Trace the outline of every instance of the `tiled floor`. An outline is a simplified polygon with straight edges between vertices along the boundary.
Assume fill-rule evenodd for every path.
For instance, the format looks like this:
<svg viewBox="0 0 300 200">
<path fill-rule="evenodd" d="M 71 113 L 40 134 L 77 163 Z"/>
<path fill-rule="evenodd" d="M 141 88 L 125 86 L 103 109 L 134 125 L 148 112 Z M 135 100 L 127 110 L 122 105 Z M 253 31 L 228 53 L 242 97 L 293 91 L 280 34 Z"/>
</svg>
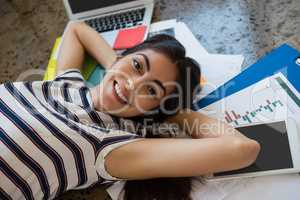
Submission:
<svg viewBox="0 0 300 200">
<path fill-rule="evenodd" d="M 175 18 L 186 23 L 191 29 L 198 39 L 210 53 L 239 54 L 244 54 L 246 59 L 244 67 L 252 63 L 259 57 L 271 49 L 285 42 L 289 43 L 300 49 L 300 0 L 158 0 L 156 6 L 157 10 L 156 17 L 162 20 L 166 19 Z M 66 25 L 67 19 L 61 0 L 0 0 L 0 83 L 9 80 L 13 81 L 21 79 L 25 71 L 30 69 L 35 71 L 36 76 L 29 79 L 34 79 L 41 78 L 47 63 L 51 47 L 57 36 L 61 35 L 65 25 Z"/>
<path fill-rule="evenodd" d="M 58 0 L 0 0 L 0 70 L 0 81 L 16 80 L 21 73 L 29 69 L 45 69 L 50 52 L 51 47 L 56 37 L 61 34 L 66 23 L 67 19 L 62 5 L 62 1 Z"/>
</svg>

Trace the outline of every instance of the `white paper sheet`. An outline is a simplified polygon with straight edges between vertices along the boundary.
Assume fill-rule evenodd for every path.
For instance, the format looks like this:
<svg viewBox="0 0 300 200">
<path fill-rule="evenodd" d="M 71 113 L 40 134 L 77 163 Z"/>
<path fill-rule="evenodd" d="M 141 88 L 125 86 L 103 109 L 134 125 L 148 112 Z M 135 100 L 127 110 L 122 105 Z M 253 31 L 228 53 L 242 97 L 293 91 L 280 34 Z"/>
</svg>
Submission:
<svg viewBox="0 0 300 200">
<path fill-rule="evenodd" d="M 283 81 L 288 85 L 290 85 L 281 72 L 270 77 L 266 78 L 240 91 L 218 101 L 204 108 L 199 111 L 208 115 L 212 117 L 217 118 L 228 123 L 233 126 L 246 125 L 246 124 L 262 122 L 281 120 L 287 119 L 289 117 L 293 117 L 293 114 L 300 113 L 300 109 L 289 96 L 287 92 L 280 85 L 276 79 L 279 78 Z M 300 97 L 299 96 L 294 89 L 294 95 Z M 292 87 L 289 88 L 293 91 Z"/>
<path fill-rule="evenodd" d="M 266 200 L 281 200 L 285 199 L 292 200 L 298 200 L 300 197 L 300 192 L 299 188 L 300 184 L 300 178 L 299 174 L 285 174 L 281 175 L 266 176 L 251 178 L 246 178 L 238 180 L 226 180 L 215 182 L 210 183 L 203 185 L 195 182 L 195 189 L 191 195 L 193 200 L 253 200 L 261 199 Z"/>
<path fill-rule="evenodd" d="M 200 96 L 196 99 L 198 100 L 204 97 L 211 92 L 241 72 L 241 68 L 244 61 L 244 56 L 242 55 L 231 55 L 211 54 L 203 55 L 205 54 L 198 54 L 200 55 L 195 55 L 193 58 L 200 64 L 202 75 L 204 79 L 205 83 L 204 83 Z"/>
<path fill-rule="evenodd" d="M 259 177 L 254 178 L 247 180 L 247 183 L 245 184 L 237 190 L 232 191 L 225 196 L 222 200 L 250 200 L 257 199 L 270 200 L 281 200 L 285 199 L 290 200 L 300 200 L 300 188 L 299 190 L 300 182 L 300 178 L 299 174 L 289 174 L 287 175 L 278 175 Z M 220 200 L 222 199 L 209 199 L 212 200 Z"/>
<path fill-rule="evenodd" d="M 177 20 L 175 19 L 169 19 L 171 20 L 167 20 L 156 22 L 151 24 L 149 31 L 149 33 L 153 33 L 162 31 L 170 29 L 175 29 L 176 23 L 177 25 Z"/>
<path fill-rule="evenodd" d="M 201 44 L 190 30 L 185 23 L 181 22 L 177 22 L 175 30 L 175 36 L 178 41 L 183 44 L 183 45 L 186 49 L 186 55 L 190 57 L 194 58 L 200 55 L 210 54 L 207 51 Z"/>
<path fill-rule="evenodd" d="M 198 181 L 193 180 L 193 187 L 194 189 L 191 193 L 191 198 L 194 200 L 222 200 L 226 198 L 229 195 L 237 191 L 241 188 L 244 188 L 245 186 L 251 178 L 246 178 L 248 179 L 230 180 L 223 180 L 211 182 L 206 182 L 208 183 L 203 184 Z"/>
</svg>

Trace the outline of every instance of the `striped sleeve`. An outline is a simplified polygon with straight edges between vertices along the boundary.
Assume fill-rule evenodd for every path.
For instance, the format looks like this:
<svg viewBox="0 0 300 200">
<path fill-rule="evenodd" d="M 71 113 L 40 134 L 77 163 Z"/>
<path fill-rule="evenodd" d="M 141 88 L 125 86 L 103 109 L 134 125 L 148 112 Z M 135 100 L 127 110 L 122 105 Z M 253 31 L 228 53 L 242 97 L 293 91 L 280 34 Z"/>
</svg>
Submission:
<svg viewBox="0 0 300 200">
<path fill-rule="evenodd" d="M 62 81 L 75 84 L 77 85 L 82 84 L 84 84 L 85 81 L 79 69 L 71 69 L 64 71 L 60 73 L 55 77 L 54 81 Z"/>
<path fill-rule="evenodd" d="M 108 173 L 105 166 L 105 159 L 108 154 L 113 150 L 123 145 L 136 141 L 144 139 L 140 136 L 127 132 L 119 130 L 110 130 L 110 132 L 103 137 L 101 147 L 98 151 L 96 158 L 95 167 L 97 171 L 98 175 L 106 180 L 112 181 L 123 180 L 121 179 L 113 176 Z"/>
</svg>

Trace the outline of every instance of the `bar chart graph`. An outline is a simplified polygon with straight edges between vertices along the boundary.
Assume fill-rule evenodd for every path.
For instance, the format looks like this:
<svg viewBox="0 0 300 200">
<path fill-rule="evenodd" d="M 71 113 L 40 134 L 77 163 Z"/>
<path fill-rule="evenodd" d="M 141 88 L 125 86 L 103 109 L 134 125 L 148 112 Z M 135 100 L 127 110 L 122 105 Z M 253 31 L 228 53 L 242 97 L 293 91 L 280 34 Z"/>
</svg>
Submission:
<svg viewBox="0 0 300 200">
<path fill-rule="evenodd" d="M 282 107 L 284 106 L 280 99 L 272 102 L 268 99 L 267 99 L 264 105 L 260 105 L 257 109 L 250 111 L 246 111 L 243 113 L 238 113 L 237 111 L 233 110 L 225 110 L 224 117 L 225 121 L 228 123 L 234 123 L 234 125 L 242 125 L 238 122 L 241 120 L 245 122 L 246 123 L 254 123 L 252 122 L 256 121 L 256 116 L 265 112 L 274 112 L 278 107 Z"/>
<path fill-rule="evenodd" d="M 212 117 L 217 118 L 231 125 L 236 126 L 244 125 L 254 123 L 273 121 L 286 119 L 298 110 L 299 112 L 300 103 L 300 99 L 296 93 L 292 91 L 286 80 L 285 81 L 281 74 L 277 74 L 272 77 L 262 80 L 252 85 L 247 88 L 210 105 L 203 109 L 202 112 Z"/>
</svg>

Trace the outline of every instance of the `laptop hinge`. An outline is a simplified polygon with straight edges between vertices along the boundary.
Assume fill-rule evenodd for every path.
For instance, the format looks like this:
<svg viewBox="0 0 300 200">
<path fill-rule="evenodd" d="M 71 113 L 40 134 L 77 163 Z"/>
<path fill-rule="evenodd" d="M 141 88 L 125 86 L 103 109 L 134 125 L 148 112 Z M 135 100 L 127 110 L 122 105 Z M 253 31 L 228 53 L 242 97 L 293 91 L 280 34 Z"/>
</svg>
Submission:
<svg viewBox="0 0 300 200">
<path fill-rule="evenodd" d="M 101 14 L 97 14 L 81 17 L 77 19 L 81 20 L 87 18 L 91 18 L 96 16 L 100 16 L 108 14 L 112 15 L 121 11 L 132 10 L 134 8 L 138 8 L 143 6 L 141 5 L 137 5 L 139 6 L 136 6 L 128 8 L 120 9 L 113 12 L 110 11 L 106 12 L 102 12 Z"/>
</svg>

